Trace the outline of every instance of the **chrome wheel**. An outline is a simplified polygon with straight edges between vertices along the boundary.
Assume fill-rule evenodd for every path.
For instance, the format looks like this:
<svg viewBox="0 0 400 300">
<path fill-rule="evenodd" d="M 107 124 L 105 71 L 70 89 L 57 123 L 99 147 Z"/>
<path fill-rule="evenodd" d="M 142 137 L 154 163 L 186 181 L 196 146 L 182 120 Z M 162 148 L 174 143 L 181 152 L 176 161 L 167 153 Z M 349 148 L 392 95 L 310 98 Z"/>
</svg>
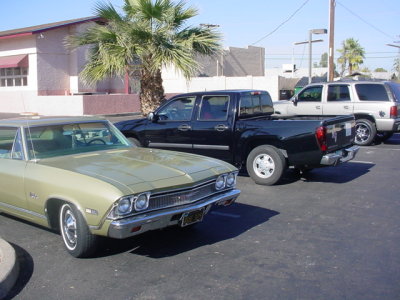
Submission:
<svg viewBox="0 0 400 300">
<path fill-rule="evenodd" d="M 63 239 L 66 246 L 69 250 L 73 250 L 76 248 L 77 244 L 77 223 L 76 218 L 71 208 L 68 204 L 64 204 L 61 209 L 60 217 L 60 221 L 62 234 Z"/>
<path fill-rule="evenodd" d="M 259 177 L 264 178 L 269 178 L 274 173 L 275 169 L 275 163 L 271 156 L 270 156 L 266 154 L 260 154 L 254 159 L 253 166 L 254 171 Z"/>
<path fill-rule="evenodd" d="M 357 143 L 365 143 L 365 141 L 367 141 L 370 136 L 371 133 L 369 127 L 364 124 L 358 124 L 356 127 L 356 135 L 355 139 Z"/>
<path fill-rule="evenodd" d="M 376 134 L 376 129 L 375 124 L 370 121 L 366 119 L 357 119 L 359 120 L 356 120 L 355 132 L 356 130 L 355 140 L 355 144 L 363 146 L 366 146 L 371 144 L 375 138 Z"/>
</svg>

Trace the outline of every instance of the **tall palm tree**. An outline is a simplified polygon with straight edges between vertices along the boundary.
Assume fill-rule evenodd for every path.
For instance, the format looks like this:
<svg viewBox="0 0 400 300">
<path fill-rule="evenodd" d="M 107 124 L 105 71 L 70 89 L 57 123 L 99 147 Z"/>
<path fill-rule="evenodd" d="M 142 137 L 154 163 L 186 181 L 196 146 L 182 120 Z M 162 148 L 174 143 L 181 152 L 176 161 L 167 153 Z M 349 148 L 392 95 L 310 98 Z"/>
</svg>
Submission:
<svg viewBox="0 0 400 300">
<path fill-rule="evenodd" d="M 163 67 L 173 66 L 180 71 L 186 78 L 190 78 L 200 67 L 195 58 L 198 55 L 215 55 L 221 50 L 220 35 L 211 28 L 204 28 L 200 26 L 185 26 L 186 21 L 198 14 L 197 8 L 187 7 L 184 1 L 175 3 L 171 0 L 124 0 L 121 14 L 109 3 L 98 3 L 95 8 L 97 16 L 104 20 L 106 24 L 94 25 L 82 33 L 69 37 L 67 44 L 73 48 L 87 45 L 91 46 L 90 56 L 88 62 L 81 73 L 82 79 L 87 83 L 91 84 L 111 76 L 126 76 L 136 70 L 140 78 L 140 97 L 142 114 L 146 114 L 156 108 L 164 97 L 164 90 L 162 84 L 161 71 Z"/>
<path fill-rule="evenodd" d="M 362 48 L 357 39 L 349 38 L 342 42 L 342 48 L 337 50 L 342 55 L 338 58 L 338 62 L 342 67 L 342 71 L 341 76 L 348 67 L 349 75 L 351 75 L 354 69 L 358 69 L 360 64 L 362 64 L 365 56 L 365 51 L 363 47 Z"/>
</svg>

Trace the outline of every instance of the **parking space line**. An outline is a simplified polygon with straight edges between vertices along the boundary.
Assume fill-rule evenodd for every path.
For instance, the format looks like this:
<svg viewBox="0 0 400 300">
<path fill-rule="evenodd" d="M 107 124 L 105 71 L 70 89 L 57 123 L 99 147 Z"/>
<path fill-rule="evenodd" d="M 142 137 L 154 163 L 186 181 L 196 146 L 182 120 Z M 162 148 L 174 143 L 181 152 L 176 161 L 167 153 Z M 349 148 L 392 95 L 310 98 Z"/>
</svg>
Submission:
<svg viewBox="0 0 400 300">
<path fill-rule="evenodd" d="M 357 161 L 353 160 L 350 162 L 354 163 L 369 164 L 375 164 L 373 162 L 365 161 Z"/>
</svg>

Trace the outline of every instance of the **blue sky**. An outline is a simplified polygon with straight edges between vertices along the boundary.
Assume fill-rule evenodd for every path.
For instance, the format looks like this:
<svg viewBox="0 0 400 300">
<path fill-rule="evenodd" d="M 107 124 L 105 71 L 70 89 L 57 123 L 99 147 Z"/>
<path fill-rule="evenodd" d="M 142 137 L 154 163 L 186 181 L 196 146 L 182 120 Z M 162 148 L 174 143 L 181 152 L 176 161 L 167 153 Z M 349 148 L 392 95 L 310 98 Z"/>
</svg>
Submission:
<svg viewBox="0 0 400 300">
<path fill-rule="evenodd" d="M 308 50 L 307 45 L 292 46 L 294 42 L 308 41 L 308 33 L 310 29 L 328 28 L 329 0 L 247 0 L 190 0 L 186 3 L 199 9 L 199 15 L 192 19 L 191 25 L 206 23 L 219 25 L 218 29 L 223 35 L 223 47 L 245 47 L 249 45 L 260 46 L 266 49 L 266 68 L 279 67 L 284 63 L 291 63 L 293 52 L 297 67 L 308 67 Z M 337 0 L 335 24 L 335 49 L 339 48 L 342 41 L 351 37 L 357 39 L 366 52 L 365 66 L 372 70 L 380 66 L 392 72 L 394 59 L 399 55 L 398 49 L 385 45 L 400 40 L 400 0 L 361 1 L 349 0 Z M 70 0 L 66 1 L 54 0 L 16 0 L 3 2 L 0 14 L 0 31 L 83 17 L 94 15 L 93 8 L 98 0 Z M 328 35 L 313 35 L 314 40 L 322 38 L 324 42 L 313 44 L 313 59 L 318 62 L 322 53 L 327 52 L 328 44 Z M 300 6 L 304 6 L 289 20 L 285 23 L 275 32 L 264 39 L 261 39 L 273 31 L 290 17 Z M 119 8 L 122 4 L 123 0 L 109 0 L 112 4 Z M 335 61 L 339 54 L 335 51 Z"/>
</svg>

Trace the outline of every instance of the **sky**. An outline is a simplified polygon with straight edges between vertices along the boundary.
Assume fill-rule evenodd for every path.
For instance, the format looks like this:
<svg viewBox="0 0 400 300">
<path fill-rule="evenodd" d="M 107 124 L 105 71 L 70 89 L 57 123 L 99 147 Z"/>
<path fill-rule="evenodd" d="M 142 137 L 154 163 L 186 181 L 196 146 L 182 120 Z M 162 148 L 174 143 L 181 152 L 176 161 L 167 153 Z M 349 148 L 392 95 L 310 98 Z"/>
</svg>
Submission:
<svg viewBox="0 0 400 300">
<path fill-rule="evenodd" d="M 247 47 L 251 45 L 266 48 L 266 68 L 279 68 L 284 64 L 291 64 L 293 59 L 297 67 L 308 68 L 308 44 L 294 46 L 294 42 L 301 42 L 309 40 L 309 29 L 329 29 L 329 0 L 222 0 L 186 0 L 187 5 L 198 9 L 199 15 L 191 19 L 187 25 L 212 24 L 220 26 L 216 29 L 223 35 L 223 48 L 234 47 Z M 365 50 L 365 58 L 363 66 L 373 70 L 380 67 L 392 72 L 394 59 L 400 56 L 399 48 L 391 47 L 385 44 L 395 44 L 400 46 L 400 0 L 336 0 L 335 17 L 335 50 L 334 55 L 335 63 L 340 54 L 336 51 L 344 40 L 348 38 L 355 38 Z M 94 15 L 94 7 L 98 0 L 3 0 L 3 4 L 0 13 L 0 31 L 1 31 L 90 16 Z M 313 39 L 321 39 L 325 41 L 312 44 L 313 62 L 319 62 L 322 54 L 328 51 L 328 35 L 313 35 Z M 109 2 L 119 9 L 122 5 L 124 0 L 110 0 Z"/>
</svg>

